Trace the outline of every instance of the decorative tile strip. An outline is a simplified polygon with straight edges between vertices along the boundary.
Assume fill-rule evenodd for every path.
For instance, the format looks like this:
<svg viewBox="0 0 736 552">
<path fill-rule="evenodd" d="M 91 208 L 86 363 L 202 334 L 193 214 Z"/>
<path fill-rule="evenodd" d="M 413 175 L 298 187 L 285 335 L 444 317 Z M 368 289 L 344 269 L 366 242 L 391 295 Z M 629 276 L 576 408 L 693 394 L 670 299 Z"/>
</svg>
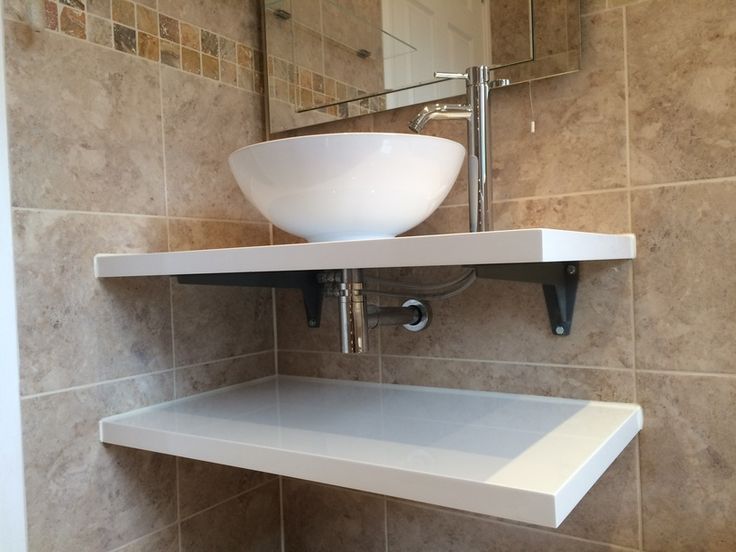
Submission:
<svg viewBox="0 0 736 552">
<path fill-rule="evenodd" d="M 99 1 L 95 0 L 45 0 L 45 25 L 46 29 L 160 63 L 190 73 L 200 75 L 224 84 L 260 94 L 264 93 L 263 60 L 261 52 L 218 33 L 178 20 L 144 5 L 128 0 Z"/>
<path fill-rule="evenodd" d="M 344 82 L 295 64 L 288 60 L 269 55 L 267 62 L 267 72 L 269 84 L 269 96 L 292 105 L 297 109 L 304 109 L 337 102 L 349 102 L 336 105 L 327 105 L 317 110 L 337 118 L 367 114 L 387 109 L 385 96 L 370 98 L 354 101 L 353 99 L 367 93 L 366 91 Z"/>
</svg>

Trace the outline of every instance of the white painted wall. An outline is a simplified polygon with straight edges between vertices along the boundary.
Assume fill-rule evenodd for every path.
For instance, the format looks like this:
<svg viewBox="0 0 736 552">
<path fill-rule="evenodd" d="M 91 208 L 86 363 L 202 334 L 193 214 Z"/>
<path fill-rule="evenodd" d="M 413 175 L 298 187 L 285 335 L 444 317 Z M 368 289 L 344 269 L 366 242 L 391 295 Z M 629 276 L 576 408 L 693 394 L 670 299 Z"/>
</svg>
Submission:
<svg viewBox="0 0 736 552">
<path fill-rule="evenodd" d="M 8 142 L 5 91 L 4 37 L 3 26 L 0 24 L 0 551 L 5 552 L 25 552 L 27 548 L 20 412 L 18 347 L 15 298 L 14 265 L 12 243 L 10 188 L 8 160 Z M 0 0 L 0 14 L 4 12 Z"/>
</svg>

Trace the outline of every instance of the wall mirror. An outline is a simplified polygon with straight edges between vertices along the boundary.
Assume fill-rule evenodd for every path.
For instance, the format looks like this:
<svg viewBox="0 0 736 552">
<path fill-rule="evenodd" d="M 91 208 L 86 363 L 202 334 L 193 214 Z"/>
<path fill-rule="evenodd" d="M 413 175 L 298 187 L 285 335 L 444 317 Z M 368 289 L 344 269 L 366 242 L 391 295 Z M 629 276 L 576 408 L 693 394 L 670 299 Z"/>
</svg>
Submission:
<svg viewBox="0 0 736 552">
<path fill-rule="evenodd" d="M 262 10 L 265 45 L 269 132 L 274 133 L 409 105 L 426 103 L 465 93 L 464 83 L 456 80 L 439 81 L 432 76 L 434 71 L 462 72 L 467 66 L 485 64 L 494 68 L 494 78 L 508 78 L 515 84 L 575 71 L 580 68 L 580 0 L 264 0 Z"/>
</svg>

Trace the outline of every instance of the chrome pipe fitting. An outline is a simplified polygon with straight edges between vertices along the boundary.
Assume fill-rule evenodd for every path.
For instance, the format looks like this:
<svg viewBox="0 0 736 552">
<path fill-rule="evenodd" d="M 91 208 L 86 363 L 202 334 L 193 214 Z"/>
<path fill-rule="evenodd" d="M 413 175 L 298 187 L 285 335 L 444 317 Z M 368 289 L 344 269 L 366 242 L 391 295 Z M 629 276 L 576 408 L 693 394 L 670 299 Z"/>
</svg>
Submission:
<svg viewBox="0 0 736 552">
<path fill-rule="evenodd" d="M 363 292 L 362 271 L 355 269 L 347 269 L 342 271 L 342 280 L 338 285 L 339 317 L 340 325 L 341 353 L 362 353 L 368 350 L 367 303 Z"/>
</svg>

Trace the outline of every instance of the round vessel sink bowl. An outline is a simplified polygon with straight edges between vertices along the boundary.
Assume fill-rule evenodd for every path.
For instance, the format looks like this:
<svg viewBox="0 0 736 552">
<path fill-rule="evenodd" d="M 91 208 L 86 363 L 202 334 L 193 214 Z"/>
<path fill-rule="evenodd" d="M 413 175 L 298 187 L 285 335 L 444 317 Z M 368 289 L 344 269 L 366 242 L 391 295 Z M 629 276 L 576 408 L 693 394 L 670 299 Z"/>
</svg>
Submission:
<svg viewBox="0 0 736 552">
<path fill-rule="evenodd" d="M 450 190 L 460 170 L 466 149 L 456 142 L 442 138 L 418 135 L 386 133 L 345 133 L 296 137 L 254 144 L 235 151 L 229 158 L 230 167 L 244 195 L 275 225 L 310 242 L 357 240 L 393 237 L 406 231 L 423 221 L 440 205 Z"/>
</svg>

